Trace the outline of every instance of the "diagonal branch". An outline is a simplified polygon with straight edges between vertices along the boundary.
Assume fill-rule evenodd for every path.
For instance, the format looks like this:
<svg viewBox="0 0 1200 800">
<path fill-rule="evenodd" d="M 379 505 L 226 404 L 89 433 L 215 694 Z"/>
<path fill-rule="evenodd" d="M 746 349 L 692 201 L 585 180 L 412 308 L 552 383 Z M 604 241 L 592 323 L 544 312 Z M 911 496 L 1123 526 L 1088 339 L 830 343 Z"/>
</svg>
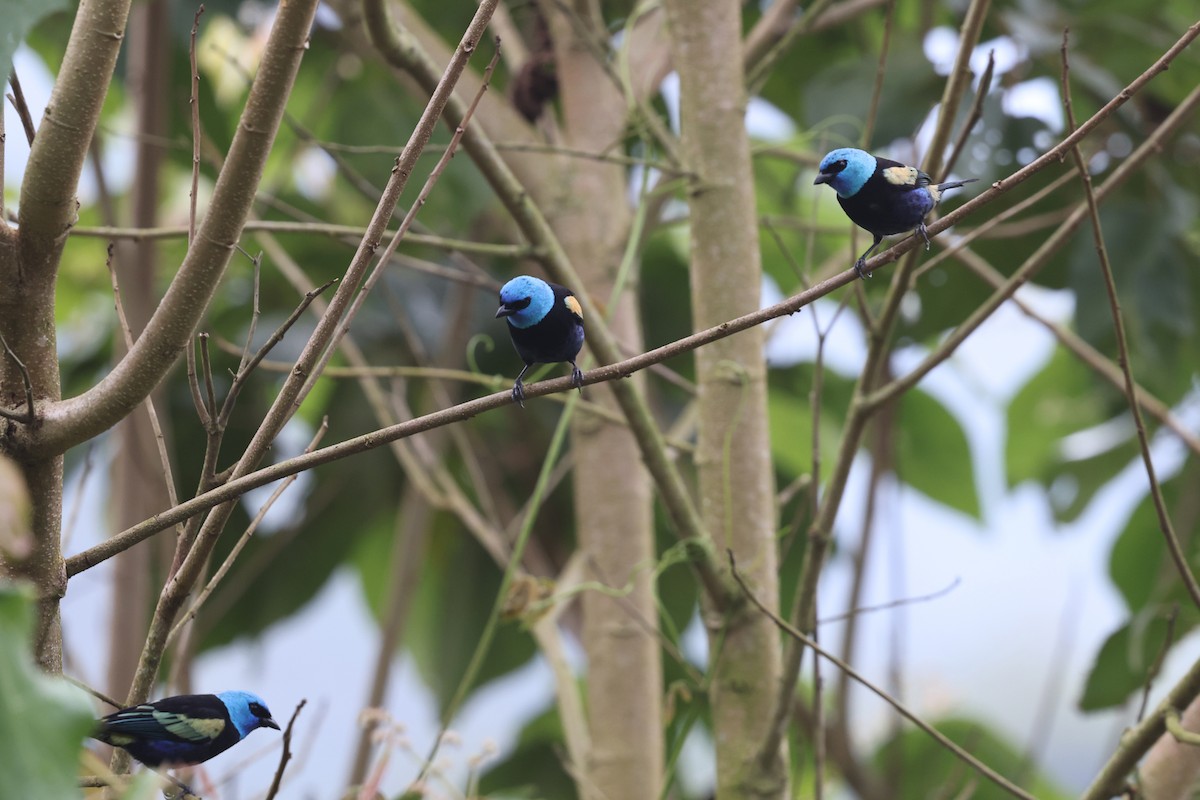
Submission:
<svg viewBox="0 0 1200 800">
<path fill-rule="evenodd" d="M 76 189 L 115 67 L 127 22 L 130 0 L 95 0 L 80 5 L 54 87 L 36 136 L 32 139 L 30 155 L 22 183 L 18 216 L 20 226 L 21 270 L 52 277 L 56 272 L 66 233 L 75 222 L 77 213 Z"/>
<path fill-rule="evenodd" d="M 81 395 L 47 406 L 45 423 L 38 429 L 17 430 L 15 446 L 34 449 L 43 457 L 62 452 L 105 431 L 129 414 L 158 384 L 182 353 L 213 295 L 239 239 L 303 55 L 315 7 L 313 0 L 306 1 L 284 7 L 275 23 L 228 156 L 216 183 L 209 211 L 171 285 L 133 347 L 105 378 Z M 53 125 L 44 125 L 35 144 L 49 147 L 59 129 Z M 27 207 L 23 195 L 22 220 Z M 26 173 L 27 186 L 33 170 Z"/>
<path fill-rule="evenodd" d="M 588 345 L 601 363 L 615 364 L 621 360 L 619 348 L 598 307 L 594 304 L 545 216 L 505 161 L 480 125 L 467 129 L 462 144 L 526 238 L 544 249 L 543 262 L 554 280 L 573 288 L 588 321 Z M 613 384 L 614 394 L 626 417 L 676 531 L 681 538 L 701 542 L 704 538 L 704 528 L 695 505 L 667 449 L 661 432 L 642 393 L 630 382 L 618 381 Z M 438 73 L 436 67 L 414 38 L 393 25 L 382 0 L 369 0 L 365 4 L 367 26 L 373 43 L 387 62 L 411 74 L 427 90 Z M 706 590 L 721 607 L 732 596 L 731 588 L 720 575 L 720 567 L 707 555 L 698 555 L 696 566 Z M 466 112 L 466 103 L 455 94 L 446 105 L 446 117 L 452 125 L 460 125 Z"/>
<path fill-rule="evenodd" d="M 441 76 L 437 87 L 392 169 L 392 174 L 372 216 L 368 229 L 325 313 L 319 321 L 270 409 L 232 471 L 231 478 L 237 479 L 253 471 L 286 423 L 299 407 L 309 386 L 308 379 L 318 370 L 321 354 L 330 344 L 370 263 L 415 164 L 433 132 L 448 97 L 483 35 L 488 20 L 498 0 L 484 0 L 462 38 L 453 58 Z M 142 702 L 148 695 L 162 658 L 171 626 L 193 584 L 197 579 L 233 509 L 233 503 L 225 503 L 207 517 L 175 573 L 163 588 L 127 702 Z M 314 8 L 306 5 L 305 33 L 308 29 Z"/>
<path fill-rule="evenodd" d="M 1136 395 L 1136 386 L 1130 365 L 1127 338 L 1119 300 L 1098 211 L 1098 202 L 1086 162 L 1079 147 L 1075 145 L 1072 149 L 1072 155 L 1085 192 L 1086 206 L 1104 284 L 1109 301 L 1118 353 L 1117 361 L 1124 379 L 1124 391 L 1129 404 L 1153 503 L 1168 550 L 1183 583 L 1194 604 L 1200 608 L 1200 588 L 1169 516 L 1151 455 L 1144 419 Z M 1070 91 L 1068 49 L 1068 31 L 1064 31 L 1061 50 L 1062 64 L 1062 92 L 1068 127 L 1073 129 L 1075 121 Z"/>
<path fill-rule="evenodd" d="M 771 611 L 751 590 L 744 581 L 736 566 L 731 550 L 728 554 L 732 574 L 742 591 L 758 609 L 782 631 L 793 639 L 808 647 L 893 707 L 899 713 L 973 769 L 1011 795 L 1026 800 L 1035 800 L 1034 796 L 1020 788 L 978 759 L 933 726 L 923 720 L 897 700 L 856 671 L 851 666 L 823 648 L 815 641 Z"/>
</svg>

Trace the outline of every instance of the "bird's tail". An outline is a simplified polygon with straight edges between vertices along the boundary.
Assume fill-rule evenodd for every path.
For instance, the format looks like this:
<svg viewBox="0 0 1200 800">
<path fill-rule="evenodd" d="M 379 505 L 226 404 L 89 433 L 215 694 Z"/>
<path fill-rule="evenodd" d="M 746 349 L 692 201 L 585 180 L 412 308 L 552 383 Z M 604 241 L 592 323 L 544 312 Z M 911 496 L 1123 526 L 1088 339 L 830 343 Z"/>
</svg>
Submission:
<svg viewBox="0 0 1200 800">
<path fill-rule="evenodd" d="M 958 188 L 968 183 L 974 182 L 978 180 L 978 178 L 969 178 L 964 180 L 938 184 L 936 187 L 939 193 L 945 192 L 947 190 Z"/>
</svg>

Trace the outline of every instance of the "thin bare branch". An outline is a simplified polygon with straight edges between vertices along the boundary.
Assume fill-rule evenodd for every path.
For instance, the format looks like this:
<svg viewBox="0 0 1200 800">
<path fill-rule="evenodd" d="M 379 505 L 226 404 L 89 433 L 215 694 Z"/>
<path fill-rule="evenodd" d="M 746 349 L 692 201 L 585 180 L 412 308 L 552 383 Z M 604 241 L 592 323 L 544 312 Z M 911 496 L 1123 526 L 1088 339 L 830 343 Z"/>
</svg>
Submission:
<svg viewBox="0 0 1200 800">
<path fill-rule="evenodd" d="M 198 94 L 200 77 L 197 64 L 196 43 L 200 19 L 206 8 L 201 2 L 195 13 L 189 39 L 190 91 L 189 104 L 191 115 L 191 123 L 193 150 L 188 226 L 188 239 L 189 245 L 195 240 L 201 144 L 201 135 Z"/>
<path fill-rule="evenodd" d="M 512 245 L 470 241 L 426 234 L 408 233 L 405 238 L 412 244 L 499 258 L 540 258 L 540 252 L 535 248 L 523 245 Z M 248 220 L 242 230 L 247 233 L 266 231 L 280 233 L 298 233 L 361 240 L 367 232 L 366 228 L 355 226 L 315 222 L 297 222 L 282 220 Z M 188 228 L 184 226 L 163 226 L 152 228 L 129 228 L 98 226 L 91 227 L 81 226 L 71 230 L 71 235 L 93 238 L 143 240 L 181 238 L 188 236 Z M 396 234 L 392 231 L 386 231 L 380 238 L 381 243 L 390 240 Z"/>
<path fill-rule="evenodd" d="M 282 740 L 282 749 L 279 764 L 266 796 L 266 800 L 274 800 L 279 791 L 286 766 L 293 756 L 290 748 L 295 722 L 300 712 L 307 703 L 307 699 L 301 699 L 294 711 L 283 733 Z"/>
<path fill-rule="evenodd" d="M 22 360 L 17 356 L 1 333 L 0 342 L 9 358 L 11 358 L 21 374 L 25 397 L 25 412 L 10 411 L 0 406 L 0 417 L 9 419 L 28 424 L 32 424 L 36 421 L 36 417 L 32 384 L 29 372 Z"/>
<path fill-rule="evenodd" d="M 180 635 L 185 627 L 194 619 L 205 602 L 228 573 L 237 558 L 261 524 L 266 515 L 286 490 L 299 476 L 293 475 L 281 481 L 272 493 L 259 509 L 257 513 L 216 572 L 200 592 L 191 606 L 180 618 L 167 637 L 166 648 L 170 648 Z M 311 453 L 328 430 L 328 417 L 322 421 L 312 439 L 303 452 Z"/>
<path fill-rule="evenodd" d="M 1150 446 L 1131 368 L 1127 338 L 1118 295 L 1099 216 L 1098 203 L 1086 162 L 1077 144 L 1070 149 L 1085 192 L 1087 212 L 1090 218 L 1094 244 L 1109 303 L 1118 353 L 1117 362 L 1124 377 L 1124 389 L 1134 423 L 1140 451 L 1160 529 L 1178 573 L 1194 605 L 1200 608 L 1200 586 L 1190 566 L 1189 561 L 1169 516 L 1150 450 Z M 1064 30 L 1061 48 L 1062 68 L 1061 77 L 1063 100 L 1069 129 L 1074 129 L 1075 123 L 1069 83 L 1068 30 Z"/>
<path fill-rule="evenodd" d="M 1036 798 L 1011 782 L 919 717 L 896 699 L 856 671 L 851 666 L 823 648 L 815 641 L 778 616 L 759 600 L 743 580 L 737 568 L 732 551 L 727 551 L 733 577 L 747 598 L 784 633 L 808 647 L 893 707 L 897 712 L 948 750 L 972 769 L 1011 795 L 1026 800 L 1036 800 Z"/>
<path fill-rule="evenodd" d="M 34 141 L 36 132 L 33 119 L 16 72 L 15 68 L 8 78 L 12 93 L 7 96 L 19 116 L 28 144 L 32 145 Z"/>
<path fill-rule="evenodd" d="M 972 131 L 982 116 L 984 102 L 990 89 L 994 74 L 995 54 L 994 50 L 989 52 L 987 65 L 977 87 L 973 104 L 946 161 L 943 171 L 947 175 L 952 172 L 961 154 Z"/>
</svg>

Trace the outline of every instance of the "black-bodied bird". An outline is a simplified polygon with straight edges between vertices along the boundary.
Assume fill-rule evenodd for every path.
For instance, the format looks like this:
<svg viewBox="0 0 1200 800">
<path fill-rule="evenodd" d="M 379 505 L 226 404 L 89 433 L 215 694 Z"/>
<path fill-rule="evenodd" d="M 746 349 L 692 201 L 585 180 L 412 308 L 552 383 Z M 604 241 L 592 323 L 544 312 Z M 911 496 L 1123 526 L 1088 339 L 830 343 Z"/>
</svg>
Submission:
<svg viewBox="0 0 1200 800">
<path fill-rule="evenodd" d="M 226 750 L 260 727 L 280 729 L 262 699 L 250 692 L 228 691 L 217 694 L 180 695 L 123 709 L 100 719 L 92 736 L 113 746 L 125 749 L 133 758 L 150 767 L 174 767 L 195 765 L 206 761 Z"/>
<path fill-rule="evenodd" d="M 864 270 L 865 259 L 880 243 L 885 236 L 916 230 L 930 247 L 924 219 L 939 202 L 943 192 L 977 180 L 972 178 L 966 180 L 934 184 L 929 175 L 915 168 L 853 148 L 839 148 L 828 153 L 820 163 L 814 184 L 829 184 L 837 193 L 839 203 L 852 221 L 873 235 L 873 243 L 857 260 L 854 267 L 860 277 L 870 277 Z"/>
<path fill-rule="evenodd" d="M 512 398 L 523 406 L 524 394 L 522 378 L 533 364 L 569 362 L 572 367 L 572 379 L 575 387 L 581 390 L 583 375 L 575 361 L 584 341 L 584 331 L 582 309 L 574 294 L 568 288 L 526 275 L 520 275 L 508 281 L 499 292 L 500 305 L 495 318 L 505 317 L 514 347 L 525 364 L 515 382 L 512 391 Z"/>
</svg>

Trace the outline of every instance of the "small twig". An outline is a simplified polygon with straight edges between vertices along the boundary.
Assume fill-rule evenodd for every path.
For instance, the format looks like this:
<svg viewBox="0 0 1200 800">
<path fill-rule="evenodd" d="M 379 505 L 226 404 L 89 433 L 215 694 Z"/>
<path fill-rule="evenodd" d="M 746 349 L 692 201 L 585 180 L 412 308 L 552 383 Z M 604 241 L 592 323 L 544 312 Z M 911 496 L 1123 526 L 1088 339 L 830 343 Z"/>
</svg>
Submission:
<svg viewBox="0 0 1200 800">
<path fill-rule="evenodd" d="M 1141 408 L 1137 401 L 1136 388 L 1131 369 L 1127 338 L 1115 283 L 1099 216 L 1098 203 L 1087 165 L 1077 144 L 1070 149 L 1084 189 L 1094 242 L 1109 303 L 1118 353 L 1117 362 L 1124 376 L 1124 390 L 1135 426 L 1139 446 L 1160 528 L 1175 566 L 1193 603 L 1200 609 L 1200 585 L 1191 569 L 1187 556 L 1171 522 L 1153 462 Z M 1070 96 L 1068 46 L 1069 29 L 1064 29 L 1061 48 L 1062 66 L 1061 75 L 1063 98 L 1069 130 L 1073 131 L 1076 125 Z"/>
<path fill-rule="evenodd" d="M 1081 800 L 1104 800 L 1123 792 L 1128 775 L 1166 730 L 1165 720 L 1172 710 L 1189 707 L 1200 692 L 1200 660 L 1190 666 L 1184 676 L 1169 689 L 1165 697 L 1145 720 L 1124 732 L 1112 756 L 1101 768 L 1089 787 L 1079 796 Z"/>
<path fill-rule="evenodd" d="M 116 709 L 122 709 L 124 705 L 100 691 L 81 681 L 63 672 L 62 675 L 67 681 L 103 702 Z"/>
<path fill-rule="evenodd" d="M 223 403 L 218 419 L 218 424 L 222 427 L 227 424 L 239 394 L 249 376 L 270 352 L 282 339 L 313 301 L 326 290 L 341 279 L 335 278 L 309 291 L 289 316 L 273 333 L 237 373 Z"/>
<path fill-rule="evenodd" d="M 516 259 L 539 258 L 542 254 L 539 249 L 526 245 L 501 244 L 450 238 L 427 234 L 409 233 L 405 238 L 412 244 L 491 257 Z M 246 233 L 262 232 L 295 233 L 361 239 L 366 231 L 365 227 L 315 222 L 297 222 L 286 220 L 248 220 L 242 229 Z M 189 232 L 187 226 L 162 226 L 149 228 L 98 226 L 78 226 L 70 230 L 71 235 L 91 238 L 149 240 L 185 238 Z M 393 238 L 395 231 L 384 231 L 380 241 Z"/>
<path fill-rule="evenodd" d="M 1164 718 L 1166 730 L 1180 743 L 1195 746 L 1200 746 L 1200 733 L 1192 732 L 1187 730 L 1183 727 L 1178 709 L 1172 708 L 1166 711 Z"/>
<path fill-rule="evenodd" d="M 284 772 L 287 764 L 292 757 L 290 746 L 295 722 L 301 710 L 307 703 L 307 699 L 301 699 L 294 711 L 284 731 L 282 738 L 282 750 L 278 767 L 270 787 L 266 796 L 266 800 L 274 800 L 279 790 Z"/>
<path fill-rule="evenodd" d="M 201 331 L 197 336 L 200 347 L 202 374 L 207 408 L 216 409 L 215 388 L 209 346 L 210 333 Z M 223 430 L 224 427 L 219 420 L 216 426 L 217 430 Z"/>
<path fill-rule="evenodd" d="M 147 394 L 142 402 L 146 411 L 155 441 L 157 451 L 163 471 L 165 490 L 169 501 L 172 506 L 178 503 L 178 495 L 176 490 L 173 472 L 162 429 L 153 400 L 152 394 Z M 114 305 L 127 350 L 131 350 L 134 343 L 134 336 L 123 306 L 116 268 L 114 262 L 115 243 L 110 242 L 107 248 L 106 267 L 109 273 L 114 300 Z M 184 531 L 180 527 L 179 534 Z"/>
<path fill-rule="evenodd" d="M 870 149 L 870 140 L 874 130 L 882 93 L 885 71 L 892 33 L 896 6 L 895 0 L 888 0 L 885 15 L 884 30 L 878 59 L 870 104 L 864 121 L 860 144 L 863 149 Z"/>
<path fill-rule="evenodd" d="M 0 342 L 8 355 L 16 365 L 21 374 L 25 395 L 26 410 L 22 413 L 8 410 L 0 407 L 0 417 L 32 425 L 36 419 L 32 385 L 28 370 L 22 360 L 17 356 L 1 333 Z"/>
<path fill-rule="evenodd" d="M 216 572 L 204 587 L 188 610 L 180 615 L 179 620 L 168 635 L 164 650 L 170 647 L 178 638 L 187 624 L 193 620 L 205 602 L 228 573 L 236 559 L 252 537 L 271 508 L 288 487 L 297 479 L 299 475 L 292 475 L 283 480 L 266 500 Z M 325 417 L 304 452 L 310 454 L 328 430 L 328 418 Z"/>
<path fill-rule="evenodd" d="M 211 429 L 212 425 L 211 410 L 206 406 L 200 389 L 195 352 L 196 344 L 190 341 L 185 349 L 186 357 L 186 368 L 187 378 L 194 406 L 203 428 L 208 433 Z"/>
<path fill-rule="evenodd" d="M 484 94 L 489 89 L 491 76 L 500 57 L 500 39 L 495 37 L 495 53 L 483 72 L 480 86 L 460 123 L 456 127 L 450 143 L 427 178 L 416 198 L 408 210 L 391 240 L 364 282 L 362 288 L 347 310 L 344 319 L 319 359 L 301 393 L 301 398 L 309 392 L 333 356 L 341 339 L 350 328 L 352 323 L 384 271 L 396 249 L 407 233 L 450 160 L 456 152 L 467 127 Z"/>
<path fill-rule="evenodd" d="M 1167 629 L 1162 646 L 1159 651 L 1154 662 L 1148 670 L 1144 684 L 1142 698 L 1137 717 L 1139 723 L 1144 719 L 1148 705 L 1149 698 L 1154 680 L 1158 675 L 1175 638 L 1175 628 L 1180 606 L 1176 602 L 1172 607 L 1167 617 Z"/>
<path fill-rule="evenodd" d="M 818 624 L 822 625 L 834 623 L 867 613 L 872 613 L 935 600 L 947 595 L 957 588 L 961 584 L 961 579 L 956 577 L 948 586 L 928 594 L 910 597 L 905 597 L 876 605 L 859 607 L 847 612 L 820 619 Z"/>
<path fill-rule="evenodd" d="M 36 131 L 31 113 L 20 84 L 15 68 L 9 77 L 9 83 L 13 93 L 6 95 L 17 112 L 23 126 L 28 143 L 32 146 Z"/>
<path fill-rule="evenodd" d="M 821 659 L 815 648 L 812 652 L 813 665 L 812 742 L 814 767 L 813 784 L 814 800 L 824 800 L 824 791 L 826 748 L 826 734 L 825 730 L 826 718 L 824 679 L 821 672 Z M 814 626 L 813 635 L 814 644 L 819 643 L 818 630 Z M 818 606 L 814 603 L 814 614 Z M 729 551 L 732 559 L 732 550 Z"/>
<path fill-rule="evenodd" d="M 1015 785 L 916 715 L 899 701 L 856 671 L 851 666 L 823 648 L 815 641 L 785 621 L 760 601 L 745 582 L 737 568 L 733 552 L 727 551 L 732 576 L 748 599 L 783 632 L 813 650 L 891 706 L 900 714 L 980 774 L 1014 796 L 1028 800 L 1037 800 L 1032 795 Z"/>
<path fill-rule="evenodd" d="M 261 250 L 251 261 L 253 270 L 253 291 L 251 316 L 245 341 L 239 362 L 238 373 L 242 373 L 246 368 L 250 358 L 250 350 L 261 314 L 260 299 L 261 265 L 263 254 Z"/>
<path fill-rule="evenodd" d="M 982 116 L 984 102 L 990 89 L 994 74 L 995 56 L 995 50 L 989 52 L 987 65 L 978 85 L 972 106 L 947 159 L 941 174 L 949 175 L 953 170 L 961 154 L 972 131 Z"/>
<path fill-rule="evenodd" d="M 191 76 L 190 86 L 191 90 L 189 101 L 190 106 L 193 146 L 188 231 L 188 240 L 189 246 L 195 238 L 200 163 L 201 137 L 198 96 L 200 75 L 198 71 L 196 45 L 200 17 L 205 12 L 205 6 L 201 2 L 195 13 L 189 41 L 189 53 Z"/>
<path fill-rule="evenodd" d="M 831 0 L 816 0 L 808 4 L 799 20 L 789 26 L 783 34 L 772 44 L 752 63 L 745 64 L 747 94 L 756 94 L 774 70 L 780 58 L 788 51 L 798 38 L 811 30 L 824 12 L 831 4 Z"/>
</svg>

